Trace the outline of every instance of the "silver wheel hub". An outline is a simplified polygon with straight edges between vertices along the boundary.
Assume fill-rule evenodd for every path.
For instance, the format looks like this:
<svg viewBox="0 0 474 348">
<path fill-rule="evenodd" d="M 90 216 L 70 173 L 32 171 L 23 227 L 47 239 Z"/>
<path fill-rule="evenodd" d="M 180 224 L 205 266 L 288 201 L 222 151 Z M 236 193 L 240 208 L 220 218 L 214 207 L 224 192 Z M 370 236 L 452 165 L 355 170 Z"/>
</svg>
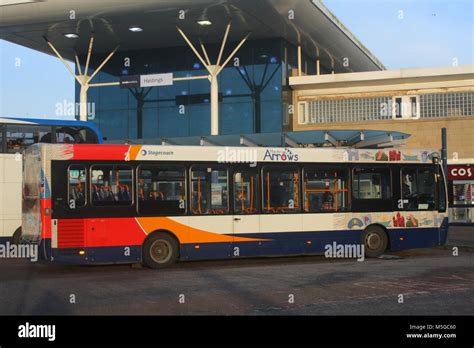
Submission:
<svg viewBox="0 0 474 348">
<path fill-rule="evenodd" d="M 372 250 L 374 250 L 380 248 L 382 241 L 379 235 L 375 233 L 369 233 L 366 238 L 366 247 Z"/>
<path fill-rule="evenodd" d="M 150 251 L 150 255 L 154 262 L 161 264 L 165 263 L 170 260 L 170 259 L 172 255 L 172 249 L 171 245 L 168 241 L 164 240 L 155 240 L 151 246 Z"/>
</svg>

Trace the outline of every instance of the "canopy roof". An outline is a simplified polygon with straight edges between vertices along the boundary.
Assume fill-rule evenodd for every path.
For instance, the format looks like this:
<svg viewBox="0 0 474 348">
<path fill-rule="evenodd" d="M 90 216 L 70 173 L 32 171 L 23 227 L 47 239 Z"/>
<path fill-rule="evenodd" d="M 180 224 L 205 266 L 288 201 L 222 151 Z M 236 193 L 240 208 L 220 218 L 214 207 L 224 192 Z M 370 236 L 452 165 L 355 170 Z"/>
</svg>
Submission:
<svg viewBox="0 0 474 348">
<path fill-rule="evenodd" d="M 325 146 L 342 147 L 369 148 L 388 148 L 401 145 L 411 136 L 405 133 L 370 130 L 323 130 L 319 131 L 290 132 L 286 133 L 269 133 L 238 135 L 226 135 L 199 137 L 200 136 L 189 137 L 167 138 L 142 139 L 133 141 L 134 144 L 157 145 L 212 146 L 228 146 L 271 147 L 321 147 Z M 123 141 L 111 141 L 115 144 L 123 143 Z"/>
<path fill-rule="evenodd" d="M 86 54 L 89 40 L 93 31 L 95 39 L 94 53 L 109 53 L 117 44 L 121 44 L 119 51 L 124 51 L 181 46 L 186 45 L 176 29 L 177 25 L 194 39 L 200 38 L 206 43 L 221 43 L 227 22 L 233 21 L 229 41 L 238 41 L 251 31 L 251 40 L 280 37 L 294 44 L 301 44 L 304 51 L 313 58 L 320 54 L 323 66 L 331 66 L 331 59 L 335 62 L 336 70 L 342 72 L 383 70 L 384 66 L 376 58 L 319 0 L 142 0 L 138 1 L 110 0 L 91 1 L 77 0 L 0 0 L 0 38 L 46 53 L 53 54 L 43 38 L 50 40 L 67 59 L 73 60 L 75 51 L 80 55 Z M 199 19 L 207 19 L 213 22 L 211 26 L 204 27 L 197 24 Z M 128 29 L 132 26 L 138 26 L 144 30 L 139 33 L 133 33 Z M 75 33 L 80 36 L 76 39 L 67 39 L 63 34 Z M 342 67 L 343 58 L 349 58 L 350 67 Z M 179 10 L 185 11 L 185 20 L 179 19 Z"/>
</svg>

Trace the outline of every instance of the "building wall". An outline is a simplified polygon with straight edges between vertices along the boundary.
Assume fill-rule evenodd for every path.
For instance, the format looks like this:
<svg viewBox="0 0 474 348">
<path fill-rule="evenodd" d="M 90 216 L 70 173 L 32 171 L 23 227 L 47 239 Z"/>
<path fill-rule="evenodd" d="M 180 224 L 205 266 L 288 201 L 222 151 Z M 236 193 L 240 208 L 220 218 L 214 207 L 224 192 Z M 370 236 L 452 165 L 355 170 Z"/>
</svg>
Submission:
<svg viewBox="0 0 474 348">
<path fill-rule="evenodd" d="M 458 68 L 412 69 L 392 71 L 332 75 L 292 77 L 290 81 L 293 91 L 294 114 L 291 122 L 295 131 L 343 129 L 395 131 L 412 135 L 406 141 L 406 147 L 441 149 L 441 129 L 446 128 L 448 132 L 448 150 L 451 158 L 474 159 L 474 66 L 464 66 Z M 418 98 L 414 110 L 418 107 L 418 115 L 404 119 L 397 119 L 393 109 L 397 97 L 406 98 Z M 306 104 L 304 116 L 300 104 Z"/>
</svg>

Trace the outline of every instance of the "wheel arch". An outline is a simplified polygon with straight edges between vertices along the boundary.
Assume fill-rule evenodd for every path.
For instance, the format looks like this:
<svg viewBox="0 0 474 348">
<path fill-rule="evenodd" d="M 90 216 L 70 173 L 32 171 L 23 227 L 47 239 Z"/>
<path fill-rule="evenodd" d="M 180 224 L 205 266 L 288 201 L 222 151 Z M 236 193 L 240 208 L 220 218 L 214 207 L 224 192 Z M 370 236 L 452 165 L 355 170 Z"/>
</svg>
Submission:
<svg viewBox="0 0 474 348">
<path fill-rule="evenodd" d="M 22 238 L 22 228 L 21 226 L 16 229 L 11 237 L 11 243 L 14 244 L 21 244 Z"/>
</svg>

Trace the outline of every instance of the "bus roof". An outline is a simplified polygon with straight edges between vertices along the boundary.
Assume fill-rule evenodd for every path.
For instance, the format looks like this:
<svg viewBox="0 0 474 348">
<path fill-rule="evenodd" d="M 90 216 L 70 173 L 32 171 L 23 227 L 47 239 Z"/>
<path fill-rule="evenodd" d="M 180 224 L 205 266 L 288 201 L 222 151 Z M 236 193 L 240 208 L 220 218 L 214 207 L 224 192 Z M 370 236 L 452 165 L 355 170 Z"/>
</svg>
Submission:
<svg viewBox="0 0 474 348">
<path fill-rule="evenodd" d="M 0 117 L 0 123 L 7 123 L 30 124 L 34 124 L 53 125 L 76 126 L 85 126 L 93 128 L 95 127 L 94 123 L 75 120 L 48 119 L 34 118 L 24 118 L 4 117 Z"/>
<path fill-rule="evenodd" d="M 102 140 L 102 135 L 98 128 L 96 127 L 94 123 L 75 120 L 48 119 L 30 118 L 22 118 L 4 117 L 0 117 L 0 124 L 12 124 L 35 125 L 60 126 L 81 127 L 86 127 L 90 129 L 97 134 L 100 141 Z"/>
<path fill-rule="evenodd" d="M 306 163 L 407 163 L 431 163 L 435 154 L 439 157 L 437 151 L 429 150 L 387 149 L 373 150 L 346 148 L 335 149 L 331 148 L 271 148 L 261 147 L 257 148 L 249 147 L 164 146 L 148 145 L 93 145 L 51 144 L 38 144 L 37 146 L 45 147 L 45 151 L 51 160 L 103 161 L 147 161 L 180 162 L 184 161 L 193 162 L 244 163 L 285 163 L 289 164 Z"/>
</svg>

